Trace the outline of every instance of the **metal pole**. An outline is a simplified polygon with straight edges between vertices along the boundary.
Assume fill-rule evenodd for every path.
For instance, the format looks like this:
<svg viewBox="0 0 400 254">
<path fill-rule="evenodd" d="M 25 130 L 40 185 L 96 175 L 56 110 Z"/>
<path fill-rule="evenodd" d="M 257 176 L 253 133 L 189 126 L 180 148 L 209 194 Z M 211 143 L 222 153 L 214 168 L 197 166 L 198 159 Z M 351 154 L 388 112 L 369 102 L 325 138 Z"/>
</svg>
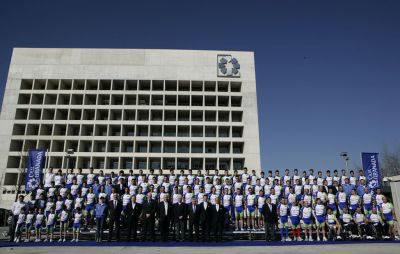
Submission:
<svg viewBox="0 0 400 254">
<path fill-rule="evenodd" d="M 48 167 L 49 160 L 48 155 L 48 149 L 46 149 L 46 151 L 45 156 L 46 154 L 45 161 L 45 165 L 44 163 L 45 167 L 44 170 L 45 172 L 43 173 L 46 173 L 46 170 Z"/>
<path fill-rule="evenodd" d="M 16 189 L 15 201 L 19 200 L 18 199 L 18 195 L 20 190 L 21 184 L 22 186 L 21 179 L 21 174 L 24 166 L 25 169 L 26 165 L 26 157 L 28 156 L 24 156 L 24 151 L 20 152 L 20 159 L 21 161 L 18 173 Z"/>
<path fill-rule="evenodd" d="M 68 153 L 67 158 L 67 171 L 68 173 L 68 169 L 70 168 L 70 156 Z"/>
</svg>

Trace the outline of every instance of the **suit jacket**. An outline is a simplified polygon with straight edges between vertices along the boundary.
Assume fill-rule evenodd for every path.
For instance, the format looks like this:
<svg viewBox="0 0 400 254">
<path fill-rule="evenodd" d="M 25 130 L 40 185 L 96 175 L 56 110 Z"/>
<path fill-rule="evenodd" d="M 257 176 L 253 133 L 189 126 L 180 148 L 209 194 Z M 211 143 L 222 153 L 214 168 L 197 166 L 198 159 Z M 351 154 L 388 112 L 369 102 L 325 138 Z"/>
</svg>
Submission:
<svg viewBox="0 0 400 254">
<path fill-rule="evenodd" d="M 118 184 L 116 184 L 112 186 L 117 190 L 115 191 L 121 195 L 123 195 L 125 192 L 125 187 L 128 187 L 124 184 L 122 185 Z"/>
<path fill-rule="evenodd" d="M 217 212 L 216 205 L 212 205 L 211 211 L 212 210 L 213 225 L 223 225 L 225 221 L 225 217 L 226 213 L 225 208 L 221 205 L 219 205 L 219 209 Z"/>
<path fill-rule="evenodd" d="M 330 187 L 332 188 L 334 196 L 335 194 L 336 196 L 336 194 L 338 191 L 338 185 L 337 187 L 335 186 Z"/>
<path fill-rule="evenodd" d="M 122 202 L 119 200 L 117 200 L 117 203 L 115 207 L 114 202 L 115 201 L 109 201 L 108 204 L 109 218 L 112 219 L 121 215 L 122 209 Z"/>
<path fill-rule="evenodd" d="M 137 220 L 140 216 L 142 209 L 141 204 L 137 203 L 136 202 L 134 209 L 132 206 L 132 202 L 129 202 L 126 208 L 126 209 L 125 213 L 128 219 L 128 221 L 135 220 Z"/>
<path fill-rule="evenodd" d="M 198 205 L 196 205 L 196 209 L 194 211 L 193 209 L 193 205 L 191 204 L 187 206 L 187 212 L 189 224 L 198 224 L 200 212 Z"/>
<path fill-rule="evenodd" d="M 210 223 L 210 221 L 212 218 L 212 207 L 211 203 L 207 202 L 207 206 L 205 210 L 204 205 L 203 203 L 202 203 L 198 205 L 199 215 L 199 222 L 200 224 L 205 223 Z"/>
<path fill-rule="evenodd" d="M 157 209 L 157 205 L 155 201 L 153 200 L 148 201 L 147 199 L 143 202 L 142 207 L 142 217 L 143 219 L 154 219 L 156 214 Z M 148 218 L 146 216 L 146 214 L 150 214 L 150 217 Z"/>
<path fill-rule="evenodd" d="M 278 222 L 277 207 L 275 204 L 271 204 L 271 208 L 273 209 L 270 209 L 268 204 L 264 204 L 262 208 L 262 213 L 264 217 L 264 220 L 266 223 L 275 224 Z"/>
<path fill-rule="evenodd" d="M 160 222 L 161 222 L 172 219 L 173 215 L 173 207 L 168 201 L 168 204 L 167 215 L 165 211 L 165 206 L 164 202 L 160 202 L 159 204 L 158 211 L 158 215 Z"/>
<path fill-rule="evenodd" d="M 180 204 L 176 203 L 173 208 L 174 222 L 183 221 L 185 221 L 187 216 L 186 208 L 186 204 L 182 203 Z M 181 219 L 178 217 L 182 217 Z"/>
</svg>

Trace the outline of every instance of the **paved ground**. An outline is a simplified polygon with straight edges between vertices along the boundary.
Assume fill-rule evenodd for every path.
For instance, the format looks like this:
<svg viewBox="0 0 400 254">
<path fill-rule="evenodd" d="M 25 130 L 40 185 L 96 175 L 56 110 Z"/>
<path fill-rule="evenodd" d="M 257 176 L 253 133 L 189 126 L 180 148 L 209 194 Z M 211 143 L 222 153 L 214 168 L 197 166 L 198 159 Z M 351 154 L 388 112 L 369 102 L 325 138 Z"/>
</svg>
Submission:
<svg viewBox="0 0 400 254">
<path fill-rule="evenodd" d="M 0 248 L 0 254 L 16 254 L 20 253 L 29 254 L 52 254 L 73 253 L 78 251 L 81 253 L 109 254 L 142 253 L 149 254 L 154 253 L 161 254 L 204 254 L 208 253 L 229 254 L 241 254 L 245 253 L 258 254 L 266 254 L 270 253 L 279 254 L 283 253 L 310 254 L 314 253 L 325 254 L 335 253 L 336 254 L 378 254 L 395 254 L 399 253 L 400 244 L 396 243 L 376 243 L 371 244 L 345 244 L 319 245 L 279 246 L 257 246 L 241 247 L 239 246 L 231 247 L 148 247 L 69 247 L 65 246 L 61 247 L 7 247 Z"/>
</svg>

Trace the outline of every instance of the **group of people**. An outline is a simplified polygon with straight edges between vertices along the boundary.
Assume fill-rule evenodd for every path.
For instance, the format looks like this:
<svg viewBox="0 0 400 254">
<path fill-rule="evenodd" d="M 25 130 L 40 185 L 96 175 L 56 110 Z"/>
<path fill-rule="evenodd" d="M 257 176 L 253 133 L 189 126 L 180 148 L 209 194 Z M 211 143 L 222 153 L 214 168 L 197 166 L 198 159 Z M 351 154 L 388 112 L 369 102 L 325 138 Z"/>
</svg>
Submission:
<svg viewBox="0 0 400 254">
<path fill-rule="evenodd" d="M 20 242 L 24 236 L 26 243 L 34 238 L 36 242 L 54 240 L 56 230 L 59 242 L 69 240 L 78 242 L 80 233 L 85 230 L 95 230 L 95 240 L 99 242 L 105 240 L 143 241 L 156 240 L 156 231 L 160 232 L 160 241 L 167 241 L 171 238 L 177 241 L 222 241 L 224 232 L 231 231 L 265 231 L 265 240 L 270 241 L 276 240 L 280 236 L 281 241 L 327 241 L 327 240 L 395 238 L 395 214 L 393 206 L 382 193 L 380 188 L 371 190 L 361 169 L 356 176 L 353 170 L 348 177 L 345 170 L 328 171 L 324 174 L 319 170 L 315 176 L 313 169 L 300 173 L 295 168 L 291 174 L 287 168 L 282 177 L 279 170 L 264 172 L 257 176 L 255 169 L 250 172 L 245 167 L 240 174 L 235 170 L 232 176 L 227 169 L 222 175 L 215 169 L 212 175 L 207 169 L 204 176 L 200 169 L 194 175 L 192 170 L 181 170 L 177 176 L 172 169 L 165 175 L 163 170 L 151 170 L 145 175 L 141 169 L 136 175 L 132 169 L 127 176 L 123 170 L 106 176 L 101 169 L 97 174 L 92 167 L 85 174 L 81 168 L 71 169 L 64 173 L 61 169 L 56 172 L 50 167 L 43 176 L 43 183 L 37 188 L 26 196 L 21 195 L 13 205 L 11 222 L 10 241 Z M 107 239 L 103 239 L 104 229 L 108 229 Z"/>
</svg>

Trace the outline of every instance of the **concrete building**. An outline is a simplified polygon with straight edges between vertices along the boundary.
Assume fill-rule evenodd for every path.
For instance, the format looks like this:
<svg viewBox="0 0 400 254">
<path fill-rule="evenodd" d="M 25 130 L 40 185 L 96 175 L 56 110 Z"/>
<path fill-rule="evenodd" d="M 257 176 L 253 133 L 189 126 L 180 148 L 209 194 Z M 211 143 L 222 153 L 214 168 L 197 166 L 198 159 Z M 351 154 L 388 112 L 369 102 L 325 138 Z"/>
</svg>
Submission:
<svg viewBox="0 0 400 254">
<path fill-rule="evenodd" d="M 254 56 L 253 52 L 221 51 L 130 49 L 71 49 L 15 48 L 11 60 L 0 119 L 0 175 L 3 188 L 2 194 L 13 192 L 20 170 L 24 168 L 26 151 L 31 148 L 47 148 L 47 166 L 52 166 L 56 169 L 67 167 L 67 149 L 75 150 L 68 161 L 72 167 L 103 169 L 107 172 L 131 169 L 169 168 L 178 169 L 240 169 L 246 167 L 260 171 L 260 156 Z"/>
</svg>

